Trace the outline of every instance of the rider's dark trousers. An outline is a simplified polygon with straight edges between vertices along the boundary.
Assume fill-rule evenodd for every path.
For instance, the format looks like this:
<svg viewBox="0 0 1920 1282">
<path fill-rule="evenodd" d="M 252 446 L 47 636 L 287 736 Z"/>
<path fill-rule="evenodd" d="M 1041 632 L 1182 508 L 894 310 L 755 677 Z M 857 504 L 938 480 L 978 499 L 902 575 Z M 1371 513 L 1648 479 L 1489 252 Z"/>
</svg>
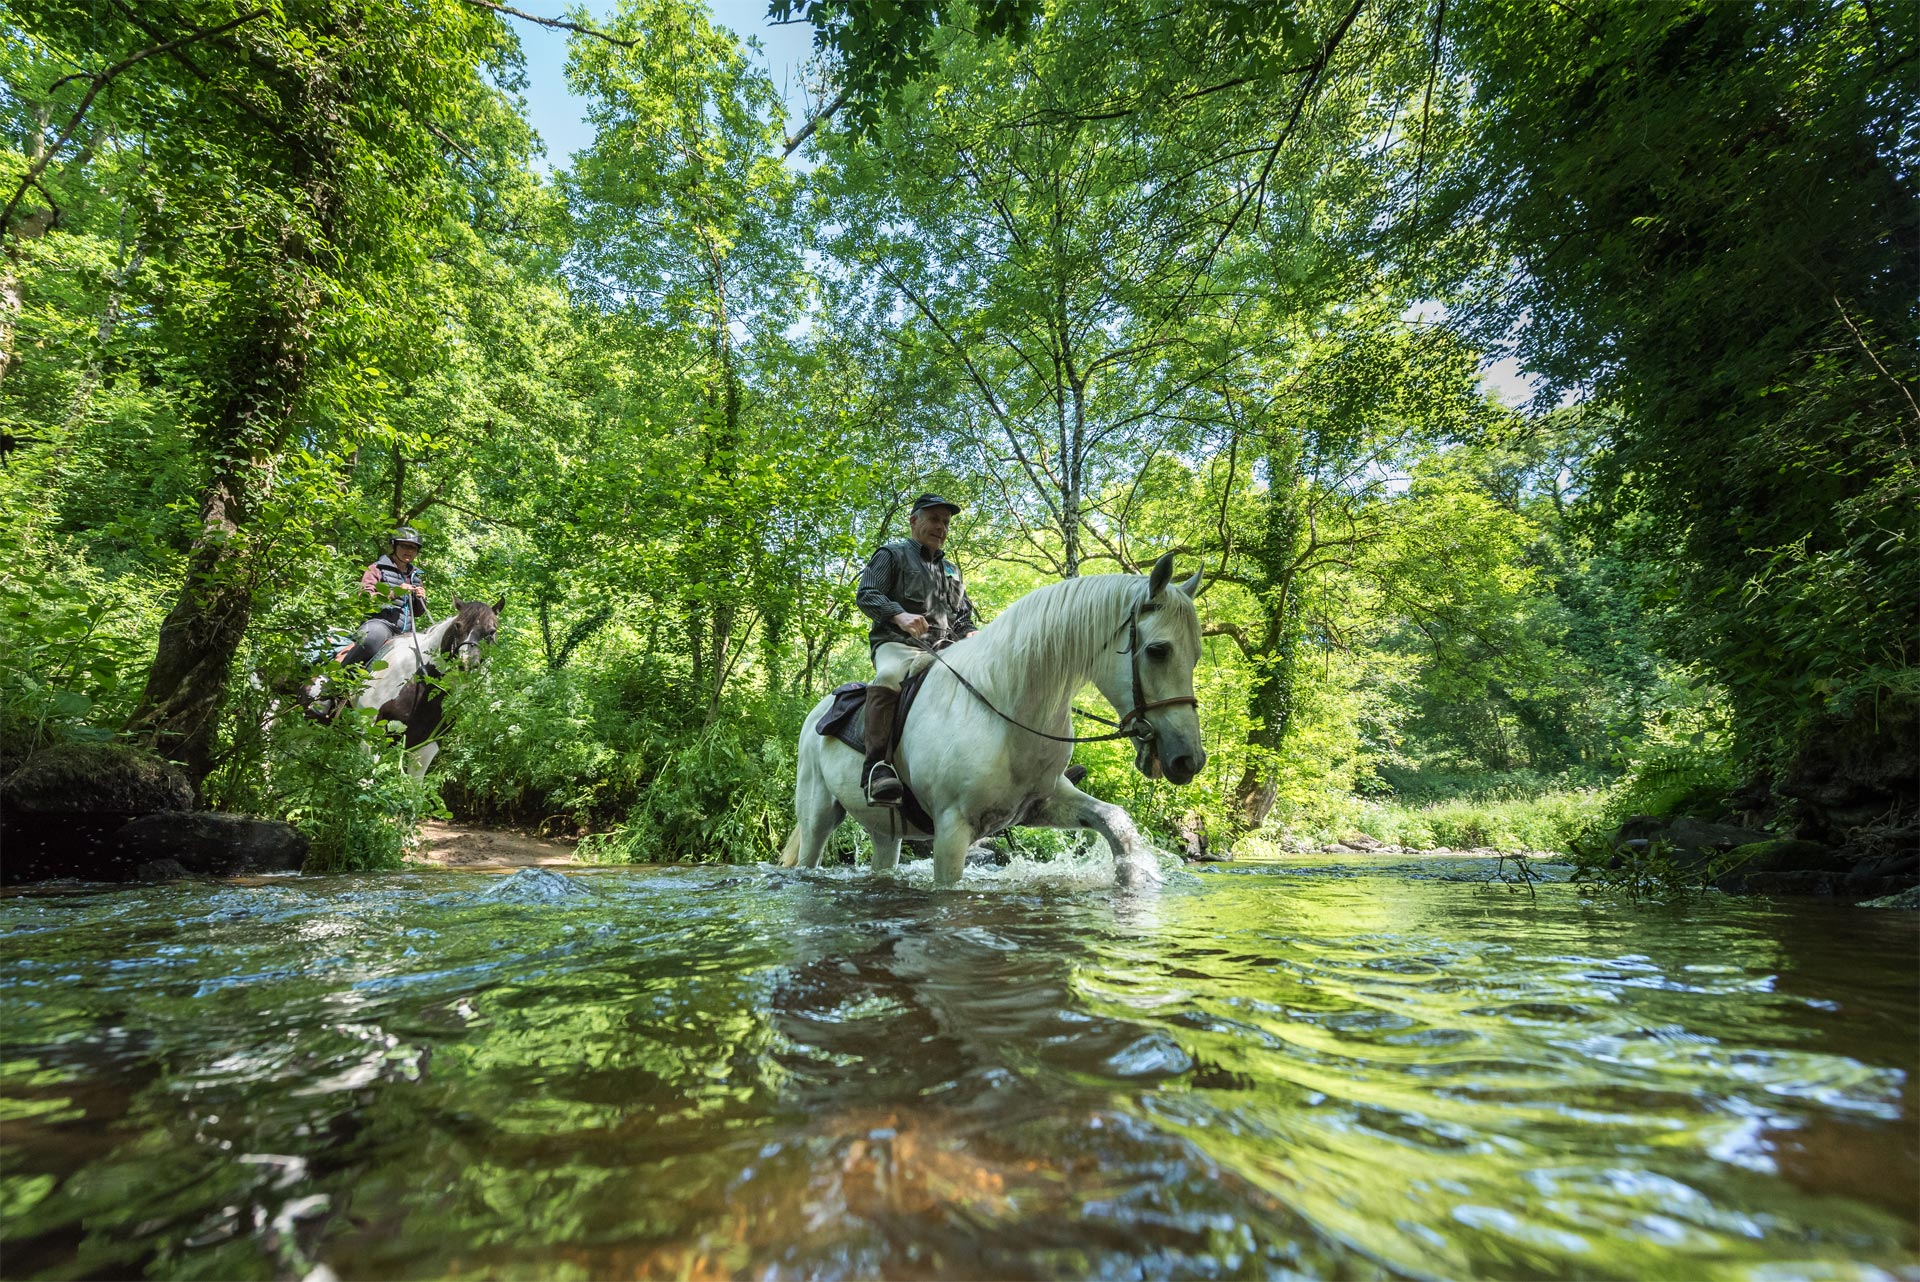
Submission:
<svg viewBox="0 0 1920 1282">
<path fill-rule="evenodd" d="M 346 665 L 369 664 L 385 645 L 400 632 L 398 627 L 378 617 L 367 620 L 361 627 L 356 644 L 341 662 Z"/>
</svg>

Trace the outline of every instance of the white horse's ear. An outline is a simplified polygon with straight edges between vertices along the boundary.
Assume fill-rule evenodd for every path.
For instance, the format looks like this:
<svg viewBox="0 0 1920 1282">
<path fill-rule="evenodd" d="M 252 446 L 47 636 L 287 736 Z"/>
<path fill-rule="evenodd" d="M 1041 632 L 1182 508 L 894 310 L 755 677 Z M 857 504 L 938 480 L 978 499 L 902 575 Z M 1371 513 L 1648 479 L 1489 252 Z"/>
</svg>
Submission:
<svg viewBox="0 0 1920 1282">
<path fill-rule="evenodd" d="M 1149 582 L 1148 600 L 1155 600 L 1159 598 L 1170 582 L 1173 568 L 1173 555 L 1170 551 L 1157 560 L 1151 572 Z"/>
<path fill-rule="evenodd" d="M 496 615 L 503 611 L 505 602 L 507 598 L 504 593 L 500 599 L 494 604 L 493 609 Z"/>
<path fill-rule="evenodd" d="M 1202 586 L 1202 572 L 1197 570 L 1190 578 L 1181 582 L 1178 586 L 1179 590 L 1191 599 L 1196 598 Z"/>
</svg>

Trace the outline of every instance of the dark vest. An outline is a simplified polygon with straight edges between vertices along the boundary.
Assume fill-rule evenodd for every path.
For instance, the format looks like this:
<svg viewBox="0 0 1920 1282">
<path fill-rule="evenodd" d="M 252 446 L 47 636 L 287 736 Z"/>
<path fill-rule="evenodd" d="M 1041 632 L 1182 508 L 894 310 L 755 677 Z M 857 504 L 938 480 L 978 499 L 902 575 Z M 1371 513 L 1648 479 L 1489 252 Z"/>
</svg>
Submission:
<svg viewBox="0 0 1920 1282">
<path fill-rule="evenodd" d="M 418 603 L 410 594 L 410 588 L 424 583 L 424 575 L 416 563 L 403 572 L 388 556 L 382 555 L 370 568 L 378 575 L 380 582 L 395 599 L 375 611 L 373 616 L 382 619 L 397 629 L 404 628 L 410 608 L 417 613 Z"/>
<path fill-rule="evenodd" d="M 974 628 L 972 610 L 957 566 L 946 557 L 928 559 L 920 545 L 909 537 L 890 541 L 876 551 L 860 581 L 857 603 L 872 622 L 869 635 L 870 650 L 885 642 L 912 642 L 891 620 L 892 607 L 926 616 L 930 627 L 924 641 L 934 645 L 961 637 Z"/>
</svg>

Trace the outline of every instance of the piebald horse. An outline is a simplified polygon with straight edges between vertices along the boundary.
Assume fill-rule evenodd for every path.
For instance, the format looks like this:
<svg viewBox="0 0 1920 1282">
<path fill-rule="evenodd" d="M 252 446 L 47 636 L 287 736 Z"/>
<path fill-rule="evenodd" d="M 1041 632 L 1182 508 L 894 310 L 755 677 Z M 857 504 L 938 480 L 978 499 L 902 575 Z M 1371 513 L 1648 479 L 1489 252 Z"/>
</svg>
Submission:
<svg viewBox="0 0 1920 1282">
<path fill-rule="evenodd" d="M 1080 790 L 1063 777 L 1071 752 L 1071 699 L 1090 680 L 1121 715 L 1120 725 L 1136 738 L 1136 766 L 1146 775 L 1184 785 L 1198 774 L 1205 761 L 1192 682 L 1202 635 L 1194 599 L 1201 576 L 1172 586 L 1172 554 L 1162 557 L 1149 575 L 1106 575 L 1071 579 L 1029 592 L 976 634 L 941 651 L 906 721 L 895 765 L 934 822 L 933 833 L 918 832 L 892 810 L 867 804 L 862 789 L 862 756 L 814 730 L 832 697 L 817 704 L 801 729 L 795 797 L 796 826 L 783 848 L 782 864 L 815 867 L 834 828 L 851 815 L 873 839 L 873 871 L 894 868 L 902 836 L 933 839 L 934 879 L 942 888 L 959 882 L 970 844 L 1012 826 L 1094 829 L 1107 840 L 1121 885 L 1159 881 L 1159 868 L 1126 811 Z"/>
<path fill-rule="evenodd" d="M 435 737 L 444 717 L 442 688 L 423 678 L 440 676 L 450 657 L 463 671 L 479 667 L 484 647 L 494 639 L 505 597 L 490 606 L 483 601 L 463 601 L 454 597 L 454 613 L 423 631 L 396 636 L 374 660 L 372 676 L 350 702 L 353 707 L 375 710 L 379 722 L 398 722 L 404 727 L 405 745 L 410 751 L 410 772 L 417 778 L 423 777 L 440 747 Z"/>
</svg>

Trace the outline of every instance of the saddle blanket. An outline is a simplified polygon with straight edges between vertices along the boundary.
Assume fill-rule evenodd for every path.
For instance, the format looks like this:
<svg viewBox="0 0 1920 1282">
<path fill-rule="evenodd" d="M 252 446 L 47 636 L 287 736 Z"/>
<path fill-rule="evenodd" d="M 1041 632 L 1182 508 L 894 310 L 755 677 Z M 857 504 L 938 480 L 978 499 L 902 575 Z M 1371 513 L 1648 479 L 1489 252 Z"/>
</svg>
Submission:
<svg viewBox="0 0 1920 1282">
<path fill-rule="evenodd" d="M 866 749 L 866 702 L 867 684 L 854 682 L 836 687 L 832 692 L 834 702 L 816 724 L 816 732 L 825 737 L 834 738 L 863 756 Z M 900 738 L 909 713 L 929 670 L 924 669 L 903 681 L 889 745 L 889 756 L 896 754 Z M 904 794 L 899 808 L 904 819 L 917 830 L 932 834 L 934 823 L 902 776 Z"/>
</svg>

